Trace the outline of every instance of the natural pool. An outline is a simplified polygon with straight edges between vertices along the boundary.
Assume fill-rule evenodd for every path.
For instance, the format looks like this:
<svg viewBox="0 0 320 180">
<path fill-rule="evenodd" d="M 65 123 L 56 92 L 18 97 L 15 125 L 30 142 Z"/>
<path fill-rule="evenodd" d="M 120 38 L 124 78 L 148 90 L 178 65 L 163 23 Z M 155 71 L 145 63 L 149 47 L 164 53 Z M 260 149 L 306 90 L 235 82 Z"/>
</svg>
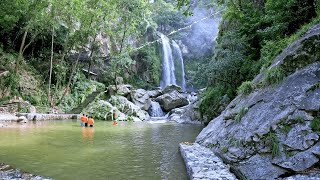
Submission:
<svg viewBox="0 0 320 180">
<path fill-rule="evenodd" d="M 68 180 L 75 179 L 80 180 L 97 179 L 144 179 L 148 180 L 163 179 L 188 179 L 184 163 L 180 155 L 178 145 L 180 142 L 193 141 L 202 129 L 203 126 L 166 123 L 158 124 L 153 124 L 142 122 L 119 122 L 118 126 L 113 126 L 111 122 L 98 121 L 94 128 L 81 128 L 79 121 L 64 120 L 60 121 L 30 122 L 26 124 L 7 128 L 0 129 L 0 161 L 28 172 L 57 179 L 63 179 Z"/>
</svg>

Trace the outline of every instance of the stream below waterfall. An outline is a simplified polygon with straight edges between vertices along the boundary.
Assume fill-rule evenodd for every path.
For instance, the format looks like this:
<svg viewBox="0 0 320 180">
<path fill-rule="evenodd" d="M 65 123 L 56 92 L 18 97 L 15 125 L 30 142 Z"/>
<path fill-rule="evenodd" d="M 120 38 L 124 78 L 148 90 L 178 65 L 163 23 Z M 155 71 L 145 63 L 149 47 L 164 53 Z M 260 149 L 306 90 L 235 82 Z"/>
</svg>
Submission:
<svg viewBox="0 0 320 180">
<path fill-rule="evenodd" d="M 118 126 L 113 126 L 111 122 L 98 121 L 94 128 L 84 128 L 80 127 L 79 121 L 66 120 L 56 121 L 30 122 L 22 125 L 18 125 L 8 128 L 4 128 L 0 130 L 0 162 L 9 164 L 24 171 L 40 175 L 57 179 L 96 179 L 188 179 L 185 166 L 179 152 L 178 143 L 188 141 L 193 141 L 201 130 L 203 126 L 181 124 L 165 123 L 159 124 L 155 123 L 137 122 L 119 122 Z"/>
</svg>

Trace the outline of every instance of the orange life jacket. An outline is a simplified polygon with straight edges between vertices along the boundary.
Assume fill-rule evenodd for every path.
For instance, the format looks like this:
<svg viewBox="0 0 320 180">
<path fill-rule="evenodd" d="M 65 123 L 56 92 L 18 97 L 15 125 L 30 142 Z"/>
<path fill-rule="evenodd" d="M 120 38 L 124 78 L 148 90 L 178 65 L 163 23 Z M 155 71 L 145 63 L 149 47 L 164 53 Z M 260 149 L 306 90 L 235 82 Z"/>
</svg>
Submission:
<svg viewBox="0 0 320 180">
<path fill-rule="evenodd" d="M 88 123 L 88 117 L 85 117 L 83 121 L 84 123 Z"/>
<path fill-rule="evenodd" d="M 94 120 L 91 118 L 90 117 L 88 121 L 89 125 L 93 125 L 94 124 Z"/>
<path fill-rule="evenodd" d="M 80 120 L 84 122 L 86 117 L 85 116 L 81 116 L 80 119 Z"/>
</svg>

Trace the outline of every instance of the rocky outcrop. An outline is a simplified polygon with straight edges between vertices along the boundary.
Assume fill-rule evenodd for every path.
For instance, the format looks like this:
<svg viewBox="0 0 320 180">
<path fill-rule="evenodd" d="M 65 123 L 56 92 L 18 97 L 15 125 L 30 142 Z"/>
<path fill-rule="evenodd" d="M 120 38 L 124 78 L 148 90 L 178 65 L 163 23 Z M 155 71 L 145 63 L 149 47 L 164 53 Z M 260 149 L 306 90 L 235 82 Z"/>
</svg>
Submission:
<svg viewBox="0 0 320 180">
<path fill-rule="evenodd" d="M 173 91 L 178 91 L 179 93 L 183 93 L 183 91 L 181 87 L 176 85 L 171 84 L 171 85 L 166 86 L 163 90 L 162 93 L 164 94 L 169 93 Z"/>
<path fill-rule="evenodd" d="M 154 90 L 148 91 L 147 92 L 150 98 L 155 98 L 163 94 L 162 93 L 162 92 L 159 88 L 158 90 Z"/>
<path fill-rule="evenodd" d="M 236 97 L 218 117 L 212 120 L 209 124 L 199 135 L 195 141 L 215 151 L 243 175 L 249 179 L 273 179 L 290 174 L 296 174 L 302 172 L 306 173 L 319 164 L 320 144 L 320 129 L 318 125 L 320 121 L 320 48 L 319 44 L 320 38 L 320 25 L 317 25 L 312 28 L 302 37 L 286 48 L 274 61 L 269 69 L 281 68 L 285 77 L 281 83 L 266 87 L 262 86 L 268 76 L 262 73 L 253 80 L 254 87 L 258 88 L 248 95 L 243 94 Z"/>
<path fill-rule="evenodd" d="M 6 113 L 1 113 L 0 116 L 0 122 L 3 121 L 18 121 L 18 117 L 12 114 Z"/>
<path fill-rule="evenodd" d="M 199 111 L 198 110 L 199 106 L 199 102 L 195 102 L 190 104 L 189 105 L 174 109 L 170 112 L 170 114 L 168 118 L 171 122 L 172 121 L 179 123 L 196 124 L 201 124 L 201 116 Z"/>
<path fill-rule="evenodd" d="M 128 116 L 138 117 L 141 121 L 147 120 L 150 118 L 149 114 L 145 111 L 139 108 L 141 107 L 137 106 L 124 97 L 122 96 L 112 96 L 109 100 L 109 102 L 121 112 L 127 115 Z"/>
<path fill-rule="evenodd" d="M 150 108 L 151 102 L 151 100 L 149 94 L 146 90 L 142 89 L 138 89 L 136 90 L 132 90 L 131 93 L 131 100 L 135 105 L 139 106 L 142 110 L 146 110 L 146 111 Z"/>
<path fill-rule="evenodd" d="M 163 108 L 165 111 L 169 111 L 175 108 L 181 107 L 189 104 L 188 100 L 181 94 L 178 91 L 174 90 L 170 92 L 162 95 L 156 98 L 155 100 L 160 103 L 160 104 Z"/>
<path fill-rule="evenodd" d="M 105 120 L 113 120 L 113 112 L 118 112 L 118 109 L 108 102 L 103 100 L 95 100 L 86 107 L 82 112 L 83 113 L 94 117 L 94 119 Z"/>
<path fill-rule="evenodd" d="M 25 116 L 28 121 L 38 121 L 51 120 L 55 120 L 72 119 L 77 119 L 78 114 L 48 114 L 32 113 L 19 113 L 18 116 Z"/>
<path fill-rule="evenodd" d="M 129 95 L 131 91 L 132 87 L 131 85 L 117 85 L 117 89 L 115 85 L 111 85 L 108 87 L 108 91 L 110 95 L 114 95 L 125 96 L 125 97 Z"/>
<path fill-rule="evenodd" d="M 189 144 L 191 143 L 180 143 L 180 151 L 185 162 L 186 163 L 187 171 L 191 180 L 201 179 L 214 180 L 218 180 L 222 179 L 227 180 L 235 180 L 237 179 L 234 174 L 233 175 L 230 171 L 230 167 L 228 165 L 224 164 L 222 160 L 218 157 L 209 149 L 199 145 L 199 144 L 195 143 Z"/>
</svg>

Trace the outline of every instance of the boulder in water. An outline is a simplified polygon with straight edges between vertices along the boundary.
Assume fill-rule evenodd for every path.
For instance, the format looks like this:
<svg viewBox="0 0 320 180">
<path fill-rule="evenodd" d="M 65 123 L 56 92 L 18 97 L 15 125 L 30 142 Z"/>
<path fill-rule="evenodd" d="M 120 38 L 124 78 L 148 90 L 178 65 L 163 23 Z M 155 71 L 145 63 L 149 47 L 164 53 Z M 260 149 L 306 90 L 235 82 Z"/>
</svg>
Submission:
<svg viewBox="0 0 320 180">
<path fill-rule="evenodd" d="M 163 108 L 165 111 L 169 111 L 175 108 L 184 106 L 189 104 L 188 100 L 181 94 L 178 91 L 174 90 L 172 92 L 164 94 L 156 98 L 156 101 L 160 103 L 160 104 Z"/>
<path fill-rule="evenodd" d="M 199 102 L 194 102 L 196 103 L 189 104 L 189 105 L 174 109 L 170 111 L 170 114 L 168 118 L 170 121 L 174 121 L 178 123 L 191 124 L 201 124 L 201 116 L 199 111 L 198 110 L 199 106 Z"/>
</svg>

